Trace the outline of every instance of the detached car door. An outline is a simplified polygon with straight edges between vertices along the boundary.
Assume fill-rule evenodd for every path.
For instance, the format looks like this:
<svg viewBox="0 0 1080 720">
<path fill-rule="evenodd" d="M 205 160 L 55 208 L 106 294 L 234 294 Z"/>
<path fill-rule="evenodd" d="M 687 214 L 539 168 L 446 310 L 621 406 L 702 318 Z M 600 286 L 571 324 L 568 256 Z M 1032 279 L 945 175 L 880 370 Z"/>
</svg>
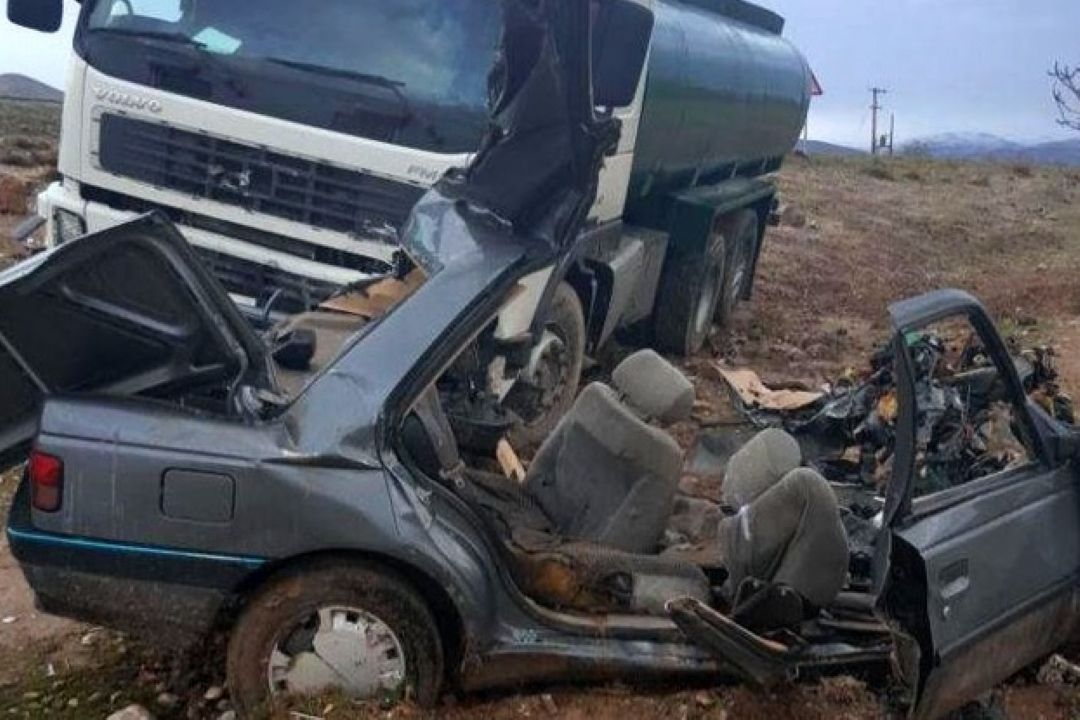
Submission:
<svg viewBox="0 0 1080 720">
<path fill-rule="evenodd" d="M 917 717 L 937 717 L 971 700 L 1060 645 L 1076 627 L 1080 568 L 1080 490 L 1073 462 L 1055 457 L 1061 434 L 1067 432 L 1027 398 L 1016 364 L 982 306 L 972 296 L 956 291 L 943 291 L 897 304 L 890 310 L 896 332 L 897 384 L 900 395 L 895 472 L 888 494 L 895 553 L 904 552 L 921 566 L 906 579 L 924 584 L 917 592 L 925 595 L 925 613 L 911 630 L 922 646 Z"/>
<path fill-rule="evenodd" d="M 34 435 L 42 402 L 49 395 L 83 393 L 150 396 L 167 398 L 203 396 L 196 400 L 229 407 L 239 386 L 272 387 L 272 376 L 264 346 L 215 279 L 203 268 L 191 247 L 165 217 L 149 215 L 116 227 L 81 238 L 36 256 L 0 273 L 0 468 L 18 461 Z"/>
</svg>

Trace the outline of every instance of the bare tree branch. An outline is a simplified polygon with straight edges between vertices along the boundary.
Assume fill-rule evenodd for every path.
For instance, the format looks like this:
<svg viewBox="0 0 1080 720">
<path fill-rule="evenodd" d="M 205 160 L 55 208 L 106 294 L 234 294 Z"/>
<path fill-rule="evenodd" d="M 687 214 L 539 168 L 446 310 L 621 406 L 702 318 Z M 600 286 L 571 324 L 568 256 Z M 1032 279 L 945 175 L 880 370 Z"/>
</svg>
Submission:
<svg viewBox="0 0 1080 720">
<path fill-rule="evenodd" d="M 1064 65 L 1056 62 L 1049 74 L 1053 81 L 1053 97 L 1057 105 L 1060 115 L 1058 123 L 1065 127 L 1080 131 L 1080 66 L 1075 66 Z"/>
</svg>

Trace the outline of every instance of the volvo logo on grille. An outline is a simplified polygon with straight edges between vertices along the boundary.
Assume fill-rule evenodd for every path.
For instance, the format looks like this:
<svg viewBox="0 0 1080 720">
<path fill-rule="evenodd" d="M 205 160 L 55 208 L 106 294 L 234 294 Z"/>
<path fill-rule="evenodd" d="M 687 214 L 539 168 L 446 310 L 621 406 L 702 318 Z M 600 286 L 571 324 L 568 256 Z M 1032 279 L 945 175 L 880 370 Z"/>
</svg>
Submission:
<svg viewBox="0 0 1080 720">
<path fill-rule="evenodd" d="M 251 170 L 247 169 L 239 171 L 228 171 L 223 167 L 219 165 L 210 165 L 207 170 L 210 179 L 221 189 L 244 194 L 251 187 Z"/>
<path fill-rule="evenodd" d="M 162 112 L 162 104 L 157 100 L 144 97 L 136 94 L 124 92 L 112 88 L 97 86 L 92 90 L 98 101 L 121 107 L 139 110 L 147 110 L 154 113 Z"/>
</svg>

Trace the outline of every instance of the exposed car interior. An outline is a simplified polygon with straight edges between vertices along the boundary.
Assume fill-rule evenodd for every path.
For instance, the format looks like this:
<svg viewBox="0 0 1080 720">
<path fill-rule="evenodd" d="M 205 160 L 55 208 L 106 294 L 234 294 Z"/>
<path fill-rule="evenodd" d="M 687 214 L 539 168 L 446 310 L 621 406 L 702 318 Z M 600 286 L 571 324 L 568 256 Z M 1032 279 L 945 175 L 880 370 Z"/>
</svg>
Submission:
<svg viewBox="0 0 1080 720">
<path fill-rule="evenodd" d="M 315 310 L 280 317 L 255 319 L 252 324 L 260 330 L 274 360 L 278 390 L 288 398 L 295 398 L 315 376 L 334 362 L 350 342 L 372 321 L 384 315 L 392 308 L 407 298 L 423 284 L 424 276 L 420 271 L 414 270 L 401 278 L 387 277 L 343 288 L 325 301 Z"/>
<path fill-rule="evenodd" d="M 870 603 L 853 590 L 866 583 L 853 578 L 852 552 L 838 496 L 819 473 L 802 465 L 800 446 L 781 430 L 765 430 L 731 457 L 724 495 L 708 502 L 679 492 L 685 454 L 664 426 L 689 418 L 696 397 L 693 385 L 679 370 L 649 349 L 629 356 L 612 372 L 610 384 L 595 382 L 586 387 L 551 436 L 537 450 L 522 477 L 502 470 L 489 442 L 482 448 L 456 437 L 462 418 L 454 418 L 453 371 L 423 393 L 402 425 L 401 448 L 426 476 L 437 479 L 476 510 L 501 550 L 502 557 L 522 594 L 549 610 L 583 616 L 639 615 L 663 617 L 671 614 L 670 602 L 688 600 L 726 615 L 758 633 L 797 633 L 798 642 L 831 633 L 824 625 L 847 622 L 855 629 L 853 641 L 876 642 L 888 631 L 870 615 Z M 684 516 L 690 506 L 706 518 L 689 534 Z M 853 540 L 865 560 L 864 534 Z"/>
<path fill-rule="evenodd" d="M 736 663 L 744 674 L 769 683 L 794 667 L 888 656 L 895 640 L 879 609 L 884 600 L 896 615 L 919 617 L 926 601 L 900 590 L 882 599 L 878 547 L 898 424 L 896 356 L 884 352 L 870 372 L 869 414 L 849 429 L 852 441 L 835 456 L 783 425 L 733 433 L 720 484 L 701 494 L 682 484 L 691 462 L 668 429 L 690 417 L 695 403 L 695 387 L 681 371 L 649 349 L 629 355 L 604 381 L 587 384 L 553 433 L 521 463 L 507 463 L 498 445 L 508 422 L 478 388 L 464 389 L 462 357 L 423 393 L 403 422 L 399 447 L 416 468 L 474 508 L 518 591 L 546 612 L 594 621 L 599 629 L 628 617 L 671 619 L 690 639 Z M 1023 466 L 1032 456 L 1000 372 L 967 325 L 964 334 L 933 326 L 902 337 L 915 368 L 915 498 Z M 1018 361 L 1021 380 L 1034 400 L 1050 365 Z M 836 472 L 861 453 L 879 461 L 864 473 Z M 888 427 L 881 445 L 866 444 L 874 421 Z M 853 382 L 848 397 L 858 401 L 863 386 Z M 836 396 L 828 395 L 823 407 L 835 407 Z M 904 555 L 899 573 L 912 561 Z"/>
</svg>

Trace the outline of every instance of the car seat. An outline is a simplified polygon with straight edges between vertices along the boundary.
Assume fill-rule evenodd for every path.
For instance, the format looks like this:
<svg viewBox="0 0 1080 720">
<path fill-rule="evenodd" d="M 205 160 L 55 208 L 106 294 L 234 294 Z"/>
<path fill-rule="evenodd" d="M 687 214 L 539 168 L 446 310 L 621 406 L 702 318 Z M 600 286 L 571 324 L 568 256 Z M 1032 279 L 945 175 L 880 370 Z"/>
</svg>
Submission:
<svg viewBox="0 0 1080 720">
<path fill-rule="evenodd" d="M 515 579 L 527 596 L 549 607 L 600 613 L 613 612 L 664 614 L 667 600 L 685 595 L 708 602 L 711 592 L 704 571 L 689 562 L 657 556 L 658 543 L 671 511 L 682 464 L 682 451 L 670 436 L 647 422 L 651 418 L 669 422 L 689 416 L 694 400 L 694 388 L 679 371 L 651 351 L 642 351 L 623 361 L 612 376 L 616 389 L 596 382 L 585 389 L 539 451 L 523 484 L 463 466 L 451 443 L 437 441 L 428 456 L 437 457 L 443 476 L 453 478 L 456 491 L 477 508 L 502 545 Z M 414 408 L 428 435 L 446 438 L 451 431 L 433 390 Z"/>
<path fill-rule="evenodd" d="M 792 436 L 780 429 L 768 429 L 757 435 L 734 455 L 728 463 L 722 491 L 722 503 L 737 513 L 721 521 L 719 541 L 732 588 L 737 590 L 745 579 L 789 587 L 816 608 L 826 607 L 835 599 L 846 582 L 849 563 L 849 549 L 837 499 L 829 483 L 813 469 L 803 467 L 800 447 Z"/>
<path fill-rule="evenodd" d="M 683 451 L 669 434 L 647 421 L 655 419 L 667 424 L 688 418 L 695 399 L 694 388 L 684 375 L 650 349 L 630 356 L 617 367 L 612 377 L 614 388 L 596 382 L 587 387 L 538 452 L 526 478 L 526 488 L 562 536 L 632 553 L 654 554 L 671 514 L 683 462 Z"/>
</svg>

